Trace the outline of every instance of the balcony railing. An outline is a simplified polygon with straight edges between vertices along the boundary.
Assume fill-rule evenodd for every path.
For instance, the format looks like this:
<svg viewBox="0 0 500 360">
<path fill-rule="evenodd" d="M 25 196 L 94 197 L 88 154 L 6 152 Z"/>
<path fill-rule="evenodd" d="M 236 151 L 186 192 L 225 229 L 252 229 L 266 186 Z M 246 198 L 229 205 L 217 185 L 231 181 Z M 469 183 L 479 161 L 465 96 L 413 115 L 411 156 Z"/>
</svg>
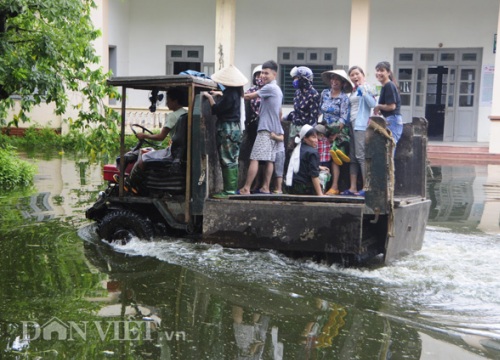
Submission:
<svg viewBox="0 0 500 360">
<path fill-rule="evenodd" d="M 126 110 L 126 117 L 125 122 L 126 128 L 126 132 L 129 133 L 131 124 L 138 124 L 143 126 L 151 130 L 160 130 L 165 122 L 166 116 L 171 112 L 168 108 L 164 107 L 158 107 L 155 113 L 150 112 L 148 108 L 142 107 L 128 107 Z M 112 108 L 119 113 L 121 113 L 121 107 L 117 106 L 113 106 Z"/>
</svg>

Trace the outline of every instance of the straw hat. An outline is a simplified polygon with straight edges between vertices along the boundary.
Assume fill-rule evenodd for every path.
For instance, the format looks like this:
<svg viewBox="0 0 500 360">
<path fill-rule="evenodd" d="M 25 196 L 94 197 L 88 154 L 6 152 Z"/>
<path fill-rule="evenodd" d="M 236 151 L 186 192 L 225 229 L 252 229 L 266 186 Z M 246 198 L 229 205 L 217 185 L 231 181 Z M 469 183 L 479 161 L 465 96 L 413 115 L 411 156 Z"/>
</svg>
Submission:
<svg viewBox="0 0 500 360">
<path fill-rule="evenodd" d="M 332 70 L 326 71 L 321 74 L 322 79 L 325 84 L 330 85 L 330 80 L 333 75 L 336 75 L 341 77 L 345 82 L 344 88 L 344 92 L 349 93 L 353 91 L 354 85 L 351 81 L 347 73 L 342 69 L 338 69 L 336 70 Z"/>
<path fill-rule="evenodd" d="M 243 86 L 248 83 L 248 79 L 233 65 L 229 65 L 229 66 L 222 69 L 214 73 L 211 77 L 211 79 L 220 84 L 231 87 L 236 87 Z"/>
</svg>

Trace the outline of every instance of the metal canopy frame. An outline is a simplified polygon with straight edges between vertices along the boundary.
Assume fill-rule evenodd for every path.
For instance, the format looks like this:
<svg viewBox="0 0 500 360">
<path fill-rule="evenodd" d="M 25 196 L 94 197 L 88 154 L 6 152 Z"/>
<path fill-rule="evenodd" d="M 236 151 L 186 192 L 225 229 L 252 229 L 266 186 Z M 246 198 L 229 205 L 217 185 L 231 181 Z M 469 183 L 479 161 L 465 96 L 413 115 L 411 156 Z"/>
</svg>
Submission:
<svg viewBox="0 0 500 360">
<path fill-rule="evenodd" d="M 193 119 L 193 110 L 196 92 L 196 88 L 202 88 L 208 90 L 217 90 L 217 83 L 210 79 L 188 75 L 167 75 L 163 76 L 147 76 L 115 77 L 107 80 L 108 85 L 122 88 L 121 118 L 120 135 L 120 159 L 123 159 L 125 154 L 125 133 L 126 111 L 126 95 L 127 89 L 168 91 L 170 87 L 183 87 L 188 88 L 188 127 L 187 152 L 187 163 L 191 164 L 191 155 L 192 138 L 191 131 Z M 191 179 L 191 167 L 187 165 L 186 176 L 186 194 L 185 221 L 188 222 L 190 217 L 189 200 L 191 193 L 190 183 Z M 120 161 L 119 196 L 122 199 L 124 190 L 124 180 L 125 166 L 123 161 Z"/>
</svg>

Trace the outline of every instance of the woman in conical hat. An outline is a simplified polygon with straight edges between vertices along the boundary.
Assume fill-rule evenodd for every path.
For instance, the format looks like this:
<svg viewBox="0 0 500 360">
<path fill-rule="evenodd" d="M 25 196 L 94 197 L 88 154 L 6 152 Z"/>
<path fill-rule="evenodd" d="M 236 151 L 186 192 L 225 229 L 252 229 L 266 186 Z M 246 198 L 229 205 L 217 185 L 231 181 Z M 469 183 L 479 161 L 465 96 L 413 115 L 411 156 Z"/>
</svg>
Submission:
<svg viewBox="0 0 500 360">
<path fill-rule="evenodd" d="M 241 124 L 243 117 L 241 116 L 243 97 L 243 87 L 249 80 L 234 65 L 230 65 L 213 74 L 211 79 L 224 86 L 223 92 L 204 92 L 203 94 L 208 100 L 211 106 L 212 114 L 217 115 L 217 131 L 216 138 L 219 157 L 223 178 L 223 191 L 211 196 L 215 198 L 225 198 L 229 195 L 234 194 L 238 186 L 238 161 L 241 138 Z M 223 95 L 216 101 L 214 98 L 215 95 Z"/>
<path fill-rule="evenodd" d="M 347 126 L 344 126 L 348 123 L 349 105 L 349 96 L 345 93 L 350 93 L 353 88 L 352 82 L 347 74 L 344 70 L 330 70 L 322 73 L 321 76 L 325 84 L 329 85 L 329 88 L 324 90 L 321 94 L 321 101 L 320 108 L 323 115 L 324 124 L 332 136 L 332 147 L 330 153 L 333 161 L 332 166 L 333 180 L 330 189 L 325 193 L 328 195 L 338 195 L 340 192 L 338 186 L 338 182 L 340 174 L 340 166 L 345 162 L 349 162 L 350 158 L 346 154 L 345 146 L 349 144 L 349 131 Z"/>
</svg>

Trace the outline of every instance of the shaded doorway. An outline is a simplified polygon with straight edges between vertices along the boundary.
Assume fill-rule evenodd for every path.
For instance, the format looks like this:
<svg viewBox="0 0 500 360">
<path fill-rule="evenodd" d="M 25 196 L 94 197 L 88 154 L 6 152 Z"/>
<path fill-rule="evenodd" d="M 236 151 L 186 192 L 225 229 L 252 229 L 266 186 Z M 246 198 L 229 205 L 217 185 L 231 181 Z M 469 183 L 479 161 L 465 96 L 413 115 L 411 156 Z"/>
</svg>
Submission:
<svg viewBox="0 0 500 360">
<path fill-rule="evenodd" d="M 426 100 L 425 111 L 425 117 L 428 121 L 428 134 L 429 140 L 443 140 L 445 121 L 448 74 L 448 68 L 441 66 L 429 68 L 427 74 Z"/>
</svg>

